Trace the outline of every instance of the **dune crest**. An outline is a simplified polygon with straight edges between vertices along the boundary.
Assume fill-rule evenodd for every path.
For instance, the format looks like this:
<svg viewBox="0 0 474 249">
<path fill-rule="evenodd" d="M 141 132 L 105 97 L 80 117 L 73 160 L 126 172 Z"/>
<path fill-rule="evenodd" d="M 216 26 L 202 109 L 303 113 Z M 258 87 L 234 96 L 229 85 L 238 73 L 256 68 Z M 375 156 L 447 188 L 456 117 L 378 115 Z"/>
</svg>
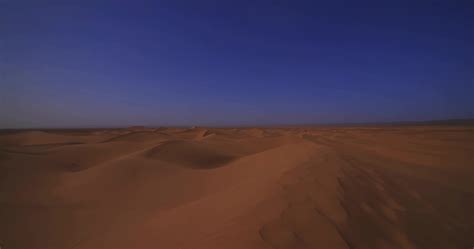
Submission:
<svg viewBox="0 0 474 249">
<path fill-rule="evenodd" d="M 190 168 L 200 169 L 213 168 L 231 161 L 237 157 L 228 151 L 220 149 L 219 147 L 213 146 L 203 143 L 191 141 L 169 141 L 162 144 L 155 146 L 146 153 L 146 157 L 148 158 L 160 160 L 179 165 L 183 165 Z"/>
<path fill-rule="evenodd" d="M 471 248 L 474 235 L 474 168 L 474 128 L 467 126 L 391 126 L 393 127 L 259 128 L 240 129 L 234 128 L 158 128 L 133 127 L 126 129 L 79 131 L 29 131 L 0 134 L 0 244 L 6 248 L 70 248 L 79 249 L 104 248 L 319 248 Z"/>
</svg>

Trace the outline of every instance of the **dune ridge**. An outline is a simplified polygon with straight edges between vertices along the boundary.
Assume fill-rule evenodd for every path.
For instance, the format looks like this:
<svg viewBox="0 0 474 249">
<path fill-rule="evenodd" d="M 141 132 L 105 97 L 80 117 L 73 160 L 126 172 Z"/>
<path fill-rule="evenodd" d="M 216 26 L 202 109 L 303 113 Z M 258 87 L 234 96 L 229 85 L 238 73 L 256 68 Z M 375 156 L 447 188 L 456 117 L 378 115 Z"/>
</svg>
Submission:
<svg viewBox="0 0 474 249">
<path fill-rule="evenodd" d="M 471 248 L 474 234 L 474 129 L 469 126 L 446 126 L 435 126 L 251 128 L 159 128 L 133 127 L 122 129 L 69 132 L 64 130 L 43 132 L 31 131 L 0 134 L 0 243 L 5 248 L 69 248 L 79 249 L 102 248 L 388 248 Z"/>
</svg>

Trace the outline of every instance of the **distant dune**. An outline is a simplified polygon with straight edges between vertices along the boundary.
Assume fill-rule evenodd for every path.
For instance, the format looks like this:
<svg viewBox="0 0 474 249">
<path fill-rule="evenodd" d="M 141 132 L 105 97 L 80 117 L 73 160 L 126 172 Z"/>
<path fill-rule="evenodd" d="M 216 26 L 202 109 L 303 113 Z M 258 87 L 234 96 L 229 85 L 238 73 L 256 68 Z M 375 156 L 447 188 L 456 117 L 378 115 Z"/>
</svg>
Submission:
<svg viewBox="0 0 474 249">
<path fill-rule="evenodd" d="M 474 242 L 474 126 L 467 125 L 449 123 L 353 127 L 247 128 L 165 128 L 155 129 L 138 126 L 120 129 L 16 131 L 0 133 L 0 245 L 5 249 L 49 248 L 53 249 L 140 248 L 192 249 L 205 248 L 273 248 L 286 249 L 325 248 L 431 248 L 472 248 Z"/>
</svg>

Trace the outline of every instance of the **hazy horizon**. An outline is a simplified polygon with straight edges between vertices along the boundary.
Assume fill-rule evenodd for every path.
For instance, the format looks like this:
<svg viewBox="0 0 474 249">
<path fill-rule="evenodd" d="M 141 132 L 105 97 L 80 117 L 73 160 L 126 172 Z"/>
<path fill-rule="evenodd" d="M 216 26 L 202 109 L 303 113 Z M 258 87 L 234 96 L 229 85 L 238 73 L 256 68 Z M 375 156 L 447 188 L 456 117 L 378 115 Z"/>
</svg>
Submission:
<svg viewBox="0 0 474 249">
<path fill-rule="evenodd" d="M 356 248 L 379 249 L 471 248 L 474 235 L 474 1 L 299 0 L 142 0 L 0 0 L 0 222 L 0 249 L 65 249 L 165 248 L 170 249 L 269 249 Z"/>
</svg>

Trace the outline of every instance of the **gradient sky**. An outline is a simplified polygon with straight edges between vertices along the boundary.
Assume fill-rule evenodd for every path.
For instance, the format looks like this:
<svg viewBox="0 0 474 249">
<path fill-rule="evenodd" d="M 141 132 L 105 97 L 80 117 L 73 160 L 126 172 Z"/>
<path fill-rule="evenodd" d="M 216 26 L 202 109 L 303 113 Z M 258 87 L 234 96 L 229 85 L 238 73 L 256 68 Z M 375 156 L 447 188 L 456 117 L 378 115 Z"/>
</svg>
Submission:
<svg viewBox="0 0 474 249">
<path fill-rule="evenodd" d="M 141 125 L 214 125 L 293 124 L 474 118 L 474 1 L 336 1 L 208 1 L 122 1 L 100 0 L 90 1 L 0 0 L 0 128 L 47 127 L 85 127 Z"/>
</svg>

